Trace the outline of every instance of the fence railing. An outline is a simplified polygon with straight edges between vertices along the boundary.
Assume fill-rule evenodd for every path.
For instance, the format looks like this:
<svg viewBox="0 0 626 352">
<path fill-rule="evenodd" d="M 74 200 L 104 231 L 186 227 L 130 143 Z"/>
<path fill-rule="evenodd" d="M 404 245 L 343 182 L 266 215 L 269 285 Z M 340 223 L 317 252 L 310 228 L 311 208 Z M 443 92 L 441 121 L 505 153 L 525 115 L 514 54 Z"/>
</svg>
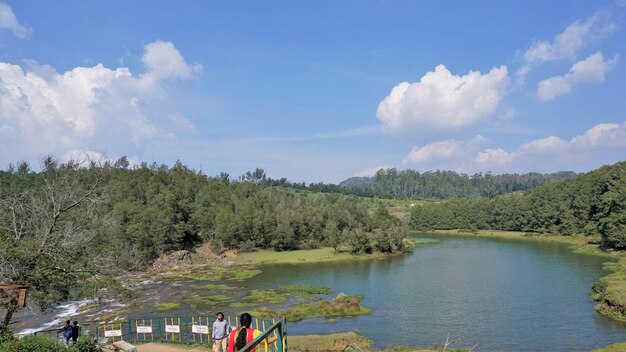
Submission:
<svg viewBox="0 0 626 352">
<path fill-rule="evenodd" d="M 282 352 L 287 350 L 286 341 L 286 320 L 287 319 L 283 318 L 270 327 L 270 329 L 264 332 L 238 352 L 249 352 L 251 351 L 260 344 L 273 335 L 275 335 L 276 339 L 275 346 L 273 346 L 277 352 L 278 351 Z M 266 343 L 266 351 L 269 347 Z"/>
<path fill-rule="evenodd" d="M 215 317 L 194 315 L 195 316 L 161 317 L 141 318 L 97 324 L 81 324 L 80 329 L 80 335 L 89 337 L 97 341 L 100 346 L 123 340 L 135 344 L 154 342 L 161 342 L 191 344 L 212 344 L 212 327 Z M 275 337 L 278 341 L 268 346 L 267 352 L 281 352 L 285 350 L 286 323 L 284 319 L 277 321 L 273 319 L 262 319 L 254 318 L 251 327 L 262 332 L 262 339 L 257 338 L 242 351 L 249 351 L 268 337 Z M 33 333 L 37 335 L 44 335 L 57 340 L 63 340 L 62 326 L 58 328 L 44 330 Z M 229 326 L 238 327 L 238 318 L 233 316 L 226 316 L 225 319 Z"/>
</svg>

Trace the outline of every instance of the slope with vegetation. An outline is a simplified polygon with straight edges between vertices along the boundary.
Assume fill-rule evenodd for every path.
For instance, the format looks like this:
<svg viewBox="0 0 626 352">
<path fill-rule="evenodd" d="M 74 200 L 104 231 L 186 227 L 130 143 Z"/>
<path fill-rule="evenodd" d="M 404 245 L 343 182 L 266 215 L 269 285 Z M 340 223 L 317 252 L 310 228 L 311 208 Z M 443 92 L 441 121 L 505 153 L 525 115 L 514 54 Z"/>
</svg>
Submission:
<svg viewBox="0 0 626 352">
<path fill-rule="evenodd" d="M 258 169 L 245 175 L 238 181 L 231 181 L 226 173 L 211 178 L 178 162 L 172 167 L 142 164 L 132 168 L 124 157 L 114 163 L 94 164 L 84 167 L 73 161 L 62 164 L 47 156 L 41 172 L 31 172 L 28 164 L 21 163 L 0 174 L 0 283 L 29 285 L 31 298 L 42 308 L 76 295 L 100 298 L 112 291 L 125 293 L 124 289 L 113 277 L 120 272 L 145 269 L 159 256 L 173 251 L 192 248 L 204 242 L 216 250 L 266 248 L 281 251 L 327 247 L 348 249 L 353 253 L 394 252 L 403 250 L 406 246 L 404 230 L 399 221 L 382 207 L 373 212 L 367 206 L 342 195 L 302 193 L 266 186 L 264 172 Z M 8 309 L 4 321 L 7 325 L 16 307 L 9 296 L 2 294 L 0 303 Z M 115 290 L 103 289 L 113 286 Z"/>
</svg>

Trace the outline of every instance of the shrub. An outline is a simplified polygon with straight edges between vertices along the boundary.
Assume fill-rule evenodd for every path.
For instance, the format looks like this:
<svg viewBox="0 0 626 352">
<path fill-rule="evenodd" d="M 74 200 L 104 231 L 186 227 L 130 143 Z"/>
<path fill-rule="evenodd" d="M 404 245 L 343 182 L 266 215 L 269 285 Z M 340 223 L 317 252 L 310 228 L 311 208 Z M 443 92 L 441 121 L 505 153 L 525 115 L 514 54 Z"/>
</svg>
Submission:
<svg viewBox="0 0 626 352">
<path fill-rule="evenodd" d="M 5 342 L 9 342 L 13 340 L 14 340 L 14 338 L 13 334 L 9 328 L 3 324 L 0 324 L 0 345 L 4 344 Z"/>
<path fill-rule="evenodd" d="M 66 351 L 65 347 L 63 344 L 45 336 L 29 335 L 19 340 L 17 352 L 59 352 Z"/>
<path fill-rule="evenodd" d="M 79 338 L 76 344 L 70 346 L 69 350 L 67 351 L 76 352 L 98 352 L 99 350 L 95 343 L 88 338 L 83 336 Z"/>
</svg>

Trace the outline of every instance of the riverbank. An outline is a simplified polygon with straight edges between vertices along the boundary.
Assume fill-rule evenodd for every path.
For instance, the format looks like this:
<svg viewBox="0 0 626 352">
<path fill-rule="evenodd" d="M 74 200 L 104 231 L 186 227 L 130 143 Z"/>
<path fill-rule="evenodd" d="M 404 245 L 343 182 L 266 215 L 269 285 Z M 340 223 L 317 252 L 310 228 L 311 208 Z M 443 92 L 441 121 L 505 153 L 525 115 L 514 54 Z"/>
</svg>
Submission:
<svg viewBox="0 0 626 352">
<path fill-rule="evenodd" d="M 347 251 L 336 251 L 330 247 L 323 247 L 318 249 L 286 251 L 278 252 L 272 250 L 258 250 L 250 252 L 239 253 L 231 258 L 236 264 L 256 265 L 275 264 L 292 264 L 323 263 L 338 262 L 360 260 L 368 260 L 384 258 L 391 256 L 405 254 L 404 252 L 388 253 L 374 252 L 370 254 L 353 254 Z M 427 241 L 407 240 L 405 242 L 409 250 L 419 246 L 430 244 L 434 242 Z"/>
<path fill-rule="evenodd" d="M 351 351 L 355 349 L 351 346 L 359 347 L 365 351 L 372 352 L 436 352 L 443 351 L 443 347 L 435 346 L 428 348 L 424 348 L 409 346 L 398 346 L 382 350 L 376 349 L 370 349 L 374 342 L 352 331 L 348 333 L 337 333 L 325 335 L 289 336 L 287 338 L 289 350 L 294 352 L 339 351 Z M 468 352 L 472 349 L 462 348 L 461 349 L 449 347 L 445 351 L 452 352 Z"/>
<path fill-rule="evenodd" d="M 457 229 L 455 230 L 438 230 L 430 231 L 426 233 L 437 235 L 449 235 L 488 238 L 497 238 L 526 241 L 557 242 L 567 244 L 572 251 L 576 253 L 602 256 L 615 261 L 605 263 L 602 267 L 612 273 L 599 279 L 591 289 L 591 297 L 598 302 L 595 309 L 601 314 L 615 320 L 626 322 L 626 252 L 606 252 L 599 248 L 600 236 L 594 237 L 568 236 L 549 234 L 537 234 L 520 232 L 491 230 L 465 231 Z"/>
</svg>

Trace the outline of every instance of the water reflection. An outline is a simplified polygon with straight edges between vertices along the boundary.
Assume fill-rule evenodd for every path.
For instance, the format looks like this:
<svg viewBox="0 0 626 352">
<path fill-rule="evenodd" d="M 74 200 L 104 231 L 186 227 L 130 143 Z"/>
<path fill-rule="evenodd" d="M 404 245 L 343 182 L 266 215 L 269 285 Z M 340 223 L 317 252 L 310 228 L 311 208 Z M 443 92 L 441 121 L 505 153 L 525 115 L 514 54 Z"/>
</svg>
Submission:
<svg viewBox="0 0 626 352">
<path fill-rule="evenodd" d="M 606 274 L 600 267 L 605 258 L 572 253 L 567 247 L 559 243 L 504 240 L 500 239 L 445 237 L 437 236 L 438 244 L 417 248 L 412 255 L 365 261 L 356 261 L 337 264 L 275 265 L 266 266 L 262 275 L 249 281 L 249 285 L 255 288 L 275 287 L 287 283 L 326 285 L 338 292 L 365 295 L 363 304 L 374 309 L 373 315 L 342 319 L 330 325 L 318 319 L 290 324 L 290 334 L 324 333 L 357 330 L 376 341 L 380 347 L 401 344 L 426 346 L 443 342 L 448 334 L 452 337 L 462 339 L 465 346 L 477 345 L 480 351 L 567 351 L 574 347 L 580 350 L 588 350 L 626 339 L 626 325 L 600 316 L 592 309 L 595 303 L 589 298 L 590 287 L 595 280 Z"/>
</svg>

